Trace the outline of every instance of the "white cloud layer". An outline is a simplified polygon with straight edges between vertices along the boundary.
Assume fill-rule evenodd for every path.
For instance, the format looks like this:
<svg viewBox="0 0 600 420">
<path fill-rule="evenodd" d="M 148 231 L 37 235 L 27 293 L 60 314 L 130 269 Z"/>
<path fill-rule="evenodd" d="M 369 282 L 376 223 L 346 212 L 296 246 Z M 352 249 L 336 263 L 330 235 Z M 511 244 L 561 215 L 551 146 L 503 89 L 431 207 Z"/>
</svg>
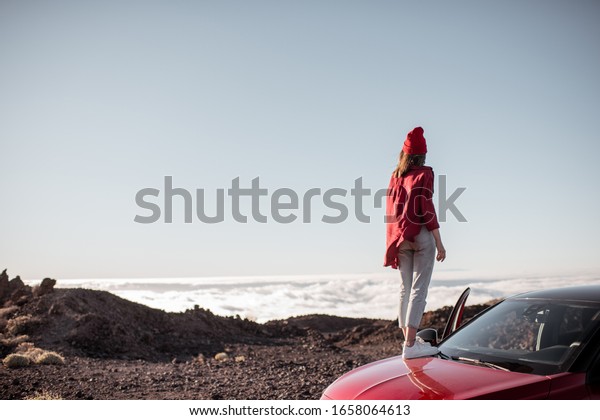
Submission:
<svg viewBox="0 0 600 420">
<path fill-rule="evenodd" d="M 80 287 L 108 291 L 126 299 L 168 311 L 183 311 L 197 305 L 220 315 L 238 315 L 261 322 L 293 316 L 317 313 L 342 316 L 393 319 L 397 318 L 399 284 L 397 272 L 366 275 L 351 274 L 343 275 L 328 275 L 249 277 L 182 278 L 164 279 L 110 279 L 64 280 L 58 282 L 57 287 Z M 530 290 L 596 283 L 600 282 L 600 276 L 513 277 L 493 278 L 458 271 L 454 272 L 439 272 L 430 286 L 426 311 L 453 304 L 466 287 L 472 288 L 468 304 L 476 304 Z"/>
</svg>

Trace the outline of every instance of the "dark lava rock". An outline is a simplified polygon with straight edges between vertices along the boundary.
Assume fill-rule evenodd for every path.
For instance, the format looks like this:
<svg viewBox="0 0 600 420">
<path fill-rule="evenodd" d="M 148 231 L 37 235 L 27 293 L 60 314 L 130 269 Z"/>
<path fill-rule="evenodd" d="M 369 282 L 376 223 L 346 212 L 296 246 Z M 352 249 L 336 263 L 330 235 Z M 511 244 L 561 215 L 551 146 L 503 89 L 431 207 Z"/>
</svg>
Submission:
<svg viewBox="0 0 600 420">
<path fill-rule="evenodd" d="M 9 285 L 9 279 L 6 268 L 4 269 L 0 275 L 0 304 L 4 302 L 5 299 L 8 295 Z"/>
<path fill-rule="evenodd" d="M 44 278 L 39 286 L 34 287 L 33 290 L 33 295 L 37 297 L 45 295 L 53 292 L 56 281 L 55 279 L 48 278 Z"/>
</svg>

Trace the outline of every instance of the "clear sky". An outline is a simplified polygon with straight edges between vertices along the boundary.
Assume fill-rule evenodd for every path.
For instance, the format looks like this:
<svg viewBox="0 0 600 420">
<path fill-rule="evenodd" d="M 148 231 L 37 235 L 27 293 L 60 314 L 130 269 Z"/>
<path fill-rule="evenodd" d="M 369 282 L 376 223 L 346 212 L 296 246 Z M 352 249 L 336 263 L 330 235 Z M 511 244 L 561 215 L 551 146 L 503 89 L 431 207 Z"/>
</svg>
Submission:
<svg viewBox="0 0 600 420">
<path fill-rule="evenodd" d="M 0 268 L 27 278 L 159 277 L 383 272 L 384 237 L 383 210 L 364 205 L 370 224 L 355 219 L 352 197 L 335 198 L 349 206 L 350 218 L 339 224 L 322 223 L 320 216 L 338 212 L 315 204 L 312 223 L 303 223 L 300 209 L 295 223 L 279 224 L 271 219 L 269 197 L 260 198 L 267 223 L 233 221 L 230 198 L 225 195 L 225 221 L 216 224 L 184 223 L 182 198 L 174 197 L 173 223 L 136 224 L 134 216 L 149 214 L 135 203 L 136 192 L 144 188 L 164 189 L 164 177 L 171 176 L 175 187 L 205 190 L 207 214 L 214 213 L 217 188 L 229 189 L 234 178 L 246 189 L 257 176 L 263 189 L 291 188 L 301 197 L 310 188 L 351 188 L 360 176 L 366 189 L 386 188 L 407 131 L 420 124 L 430 145 L 427 161 L 438 175 L 446 175 L 449 196 L 456 188 L 467 188 L 455 203 L 468 222 L 459 223 L 450 212 L 440 228 L 449 256 L 438 269 L 530 273 L 599 273 L 600 199 L 598 192 L 600 143 L 600 4 L 596 1 L 107 1 L 0 1 Z"/>
</svg>

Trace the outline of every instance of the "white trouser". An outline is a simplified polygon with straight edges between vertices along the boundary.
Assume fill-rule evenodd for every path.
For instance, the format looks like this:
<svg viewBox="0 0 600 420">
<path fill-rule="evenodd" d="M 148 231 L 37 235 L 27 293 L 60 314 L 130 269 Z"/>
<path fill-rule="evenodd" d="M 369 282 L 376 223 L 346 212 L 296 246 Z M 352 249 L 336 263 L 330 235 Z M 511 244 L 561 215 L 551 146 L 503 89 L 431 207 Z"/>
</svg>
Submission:
<svg viewBox="0 0 600 420">
<path fill-rule="evenodd" d="M 400 244 L 399 251 L 399 268 L 401 275 L 400 301 L 399 312 L 399 326 L 418 328 L 426 305 L 426 299 L 434 265 L 436 252 L 435 240 L 432 233 L 424 225 L 420 232 L 415 238 L 415 242 L 404 241 Z"/>
</svg>

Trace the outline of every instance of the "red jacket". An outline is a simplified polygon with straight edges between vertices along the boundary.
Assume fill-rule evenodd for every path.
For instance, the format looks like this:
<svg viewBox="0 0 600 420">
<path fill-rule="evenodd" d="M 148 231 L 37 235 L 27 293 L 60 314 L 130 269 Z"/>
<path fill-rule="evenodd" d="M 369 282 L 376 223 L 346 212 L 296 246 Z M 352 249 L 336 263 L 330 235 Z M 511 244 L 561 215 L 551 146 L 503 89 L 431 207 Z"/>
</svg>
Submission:
<svg viewBox="0 0 600 420">
<path fill-rule="evenodd" d="M 387 193 L 386 216 L 387 230 L 384 266 L 390 266 L 398 269 L 398 247 L 403 240 L 413 242 L 423 225 L 430 231 L 439 228 L 439 225 L 432 199 L 433 191 L 434 174 L 431 167 L 423 166 L 421 167 L 411 167 L 405 175 L 397 178 L 392 175 Z"/>
</svg>

